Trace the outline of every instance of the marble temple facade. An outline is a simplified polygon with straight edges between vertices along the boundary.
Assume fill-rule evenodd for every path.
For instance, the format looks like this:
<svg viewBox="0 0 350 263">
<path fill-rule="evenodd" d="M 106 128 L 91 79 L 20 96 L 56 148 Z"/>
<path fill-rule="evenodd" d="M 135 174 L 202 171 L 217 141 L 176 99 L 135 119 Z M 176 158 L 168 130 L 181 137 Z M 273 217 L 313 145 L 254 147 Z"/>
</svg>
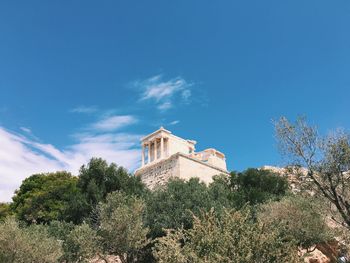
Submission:
<svg viewBox="0 0 350 263">
<path fill-rule="evenodd" d="M 160 129 L 148 135 L 141 139 L 142 153 L 141 160 L 142 158 L 141 167 L 135 171 L 135 176 L 140 176 L 143 182 L 151 189 L 159 185 L 162 185 L 172 177 L 176 177 L 187 180 L 193 177 L 197 177 L 202 181 L 208 184 L 212 181 L 212 176 L 220 174 L 228 174 L 226 164 L 225 155 L 214 148 L 210 148 L 200 152 L 195 152 L 196 141 L 183 139 L 174 135 L 169 131 L 161 127 Z"/>
</svg>

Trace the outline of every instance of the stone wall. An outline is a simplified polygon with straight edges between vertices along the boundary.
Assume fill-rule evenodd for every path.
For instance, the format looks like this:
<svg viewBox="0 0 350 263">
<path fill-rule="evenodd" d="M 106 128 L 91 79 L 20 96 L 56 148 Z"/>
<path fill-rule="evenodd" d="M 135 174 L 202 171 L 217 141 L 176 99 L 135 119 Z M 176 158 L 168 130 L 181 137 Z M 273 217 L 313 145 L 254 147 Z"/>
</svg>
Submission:
<svg viewBox="0 0 350 263">
<path fill-rule="evenodd" d="M 174 155 L 172 154 L 181 153 L 188 154 L 190 153 L 190 149 L 191 147 L 194 151 L 194 145 L 183 139 L 173 135 L 168 135 L 168 139 L 169 145 L 168 144 L 169 149 L 168 150 L 169 156 Z"/>
<path fill-rule="evenodd" d="M 155 163 L 153 164 L 148 165 L 136 171 L 135 175 L 140 176 L 142 180 L 148 188 L 152 189 L 156 186 L 158 185 L 162 185 L 169 180 L 170 177 L 174 177 L 179 176 L 179 164 L 178 159 L 176 155 L 173 155 L 173 156 Z"/>
<path fill-rule="evenodd" d="M 180 154 L 179 156 L 180 178 L 187 180 L 193 177 L 198 177 L 202 181 L 208 184 L 212 182 L 212 177 L 216 175 L 223 174 L 229 174 L 224 170 L 198 160 L 196 160 L 187 156 Z"/>
<path fill-rule="evenodd" d="M 187 180 L 193 177 L 198 177 L 202 181 L 208 184 L 212 181 L 212 176 L 220 174 L 227 174 L 227 172 L 223 170 L 197 160 L 187 156 L 181 153 L 178 153 L 173 155 L 168 158 L 146 166 L 142 168 L 137 170 L 135 173 L 136 176 L 140 176 L 142 180 L 150 189 L 154 189 L 157 185 L 162 185 L 166 183 L 171 177 L 176 177 Z"/>
</svg>

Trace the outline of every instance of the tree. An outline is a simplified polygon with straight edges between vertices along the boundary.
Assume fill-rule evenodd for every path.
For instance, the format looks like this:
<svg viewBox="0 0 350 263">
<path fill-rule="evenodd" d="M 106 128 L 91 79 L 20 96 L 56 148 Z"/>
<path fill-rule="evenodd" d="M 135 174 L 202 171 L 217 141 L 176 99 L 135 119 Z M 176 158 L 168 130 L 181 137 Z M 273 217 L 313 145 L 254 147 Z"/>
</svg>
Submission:
<svg viewBox="0 0 350 263">
<path fill-rule="evenodd" d="M 87 262 L 96 256 L 101 252 L 101 238 L 97 235 L 97 231 L 92 228 L 87 224 L 83 223 L 80 225 L 76 225 L 70 222 L 58 221 L 52 221 L 47 227 L 48 232 L 50 236 L 61 242 L 63 250 L 63 254 L 59 262 Z"/>
<path fill-rule="evenodd" d="M 251 205 L 262 203 L 268 200 L 273 199 L 277 200 L 284 196 L 288 189 L 288 183 L 286 179 L 268 170 L 250 168 L 245 171 L 241 173 L 236 173 L 232 172 L 230 179 L 230 189 L 232 190 L 232 194 L 231 198 L 233 203 L 233 206 L 239 209 L 247 203 Z"/>
<path fill-rule="evenodd" d="M 50 263 L 58 262 L 58 261 L 62 254 L 61 244 L 55 239 L 49 236 L 44 226 L 40 225 L 36 225 L 26 228 L 21 228 L 16 220 L 12 217 L 8 217 L 4 222 L 0 223 L 0 262 L 17 263 L 37 262 Z"/>
<path fill-rule="evenodd" d="M 302 248 L 307 249 L 319 243 L 330 241 L 331 237 L 329 228 L 326 224 L 325 219 L 319 212 L 321 208 L 314 204 L 316 203 L 311 196 L 307 198 L 299 196 L 288 196 L 279 201 L 276 201 L 265 204 L 261 207 L 261 211 L 259 215 L 260 220 L 266 224 L 280 231 L 282 235 L 296 241 L 298 246 Z"/>
<path fill-rule="evenodd" d="M 77 187 L 77 178 L 71 175 L 70 173 L 62 171 L 60 172 L 41 174 L 35 174 L 25 179 L 22 183 L 19 189 L 15 193 L 11 206 L 11 210 L 15 212 L 18 218 L 29 223 L 47 223 L 53 220 L 70 220 L 70 215 L 66 212 L 73 198 L 73 200 L 80 195 L 79 189 Z"/>
<path fill-rule="evenodd" d="M 101 238 L 96 234 L 98 233 L 87 224 L 83 222 L 83 224 L 75 226 L 73 230 L 68 234 L 64 243 L 63 246 L 65 253 L 65 259 L 69 262 L 88 262 L 97 255 L 101 252 L 100 244 Z"/>
<path fill-rule="evenodd" d="M 146 199 L 146 212 L 145 223 L 151 230 L 151 237 L 153 238 L 161 236 L 165 234 L 164 229 L 173 228 L 175 229 L 183 227 L 186 229 L 192 227 L 193 218 L 192 213 L 197 214 L 203 209 L 208 211 L 213 205 L 207 187 L 204 183 L 200 182 L 198 178 L 191 178 L 188 182 L 180 179 L 174 179 L 169 181 L 165 187 L 161 187 L 150 193 Z"/>
<path fill-rule="evenodd" d="M 280 148 L 283 154 L 287 155 L 290 159 L 291 165 L 296 165 L 307 168 L 307 176 L 313 183 L 317 194 L 322 195 L 330 202 L 337 212 L 333 219 L 350 229 L 350 139 L 349 135 L 339 130 L 330 135 L 323 137 L 319 136 L 316 128 L 309 126 L 306 122 L 305 118 L 298 118 L 294 124 L 289 122 L 285 117 L 281 117 L 275 124 L 275 129 Z"/>
<path fill-rule="evenodd" d="M 140 196 L 146 191 L 144 184 L 141 182 L 140 178 L 130 175 L 125 168 L 118 166 L 112 162 L 109 166 L 106 161 L 100 158 L 92 158 L 88 164 L 81 167 L 79 174 L 78 185 L 85 197 L 86 205 L 84 214 L 80 217 L 89 216 L 99 202 L 104 201 L 109 192 L 118 191 L 122 191 L 128 194 Z"/>
<path fill-rule="evenodd" d="M 158 239 L 154 249 L 154 255 L 159 263 L 183 263 L 192 262 L 196 263 L 205 262 L 242 263 L 265 262 L 299 262 L 296 248 L 294 242 L 286 242 L 275 229 L 270 229 L 260 222 L 254 222 L 251 213 L 247 208 L 240 211 L 225 210 L 223 214 L 219 217 L 215 214 L 213 209 L 209 212 L 203 213 L 201 217 L 194 217 L 193 228 L 188 230 L 182 229 L 168 230 L 167 235 Z"/>
<path fill-rule="evenodd" d="M 10 204 L 6 203 L 0 203 L 0 221 L 2 221 L 8 216 L 11 214 Z"/>
<path fill-rule="evenodd" d="M 144 212 L 144 204 L 142 200 L 134 196 L 127 195 L 121 192 L 113 192 L 108 195 L 105 203 L 100 203 L 98 206 L 99 220 L 99 234 L 102 240 L 103 248 L 105 253 L 117 255 L 123 263 L 126 262 L 136 262 L 142 250 L 149 242 L 147 238 L 148 228 L 144 227 L 142 219 Z"/>
<path fill-rule="evenodd" d="M 235 207 L 234 200 L 235 191 L 234 186 L 231 182 L 232 180 L 232 174 L 235 174 L 233 173 L 232 172 L 230 176 L 221 174 L 213 177 L 213 181 L 209 184 L 208 189 L 212 205 L 215 209 L 216 213 L 220 213 L 224 208 L 233 208 Z"/>
</svg>

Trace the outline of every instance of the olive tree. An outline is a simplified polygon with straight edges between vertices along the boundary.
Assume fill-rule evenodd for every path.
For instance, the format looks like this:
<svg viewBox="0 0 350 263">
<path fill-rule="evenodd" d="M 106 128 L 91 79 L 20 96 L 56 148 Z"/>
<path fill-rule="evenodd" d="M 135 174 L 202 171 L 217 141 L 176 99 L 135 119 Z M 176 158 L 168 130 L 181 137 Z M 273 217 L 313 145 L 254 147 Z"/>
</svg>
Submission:
<svg viewBox="0 0 350 263">
<path fill-rule="evenodd" d="M 148 232 L 148 228 L 144 227 L 142 219 L 144 212 L 144 204 L 142 200 L 133 196 L 130 196 L 120 192 L 113 192 L 107 196 L 105 203 L 100 203 L 98 207 L 99 221 L 99 234 L 102 240 L 103 248 L 106 254 L 113 254 L 118 256 L 123 263 L 130 262 L 136 262 L 142 250 L 149 242 L 146 236 Z"/>
<path fill-rule="evenodd" d="M 159 187 L 149 194 L 146 200 L 146 208 L 145 223 L 150 229 L 151 238 L 159 237 L 165 234 L 163 230 L 170 228 L 191 228 L 193 219 L 192 213 L 199 215 L 201 209 L 209 211 L 214 204 L 213 203 L 207 187 L 204 183 L 199 181 L 198 178 L 191 178 L 190 180 L 186 181 L 177 178 L 169 181 L 165 187 Z"/>
<path fill-rule="evenodd" d="M 63 246 L 65 250 L 65 257 L 68 262 L 90 262 L 90 260 L 100 253 L 101 249 L 100 248 L 100 239 L 97 235 L 97 232 L 93 229 L 87 224 L 83 222 L 83 224 L 75 226 L 74 228 L 67 236 Z"/>
<path fill-rule="evenodd" d="M 282 153 L 289 157 L 291 164 L 307 168 L 307 176 L 312 182 L 317 194 L 320 194 L 330 202 L 332 210 L 337 212 L 332 218 L 350 230 L 350 136 L 341 130 L 336 131 L 329 135 L 324 137 L 319 135 L 316 128 L 308 125 L 305 118 L 298 118 L 295 123 L 289 122 L 285 117 L 281 117 L 275 124 L 276 135 Z"/>
<path fill-rule="evenodd" d="M 59 259 L 62 255 L 62 248 L 59 241 L 49 236 L 45 227 L 41 225 L 35 225 L 25 228 L 20 226 L 18 222 L 12 217 L 8 217 L 4 222 L 0 223 L 0 262 L 19 263 L 35 262 L 50 263 L 58 262 Z"/>
<path fill-rule="evenodd" d="M 225 209 L 219 218 L 214 212 L 214 210 L 204 213 L 199 217 L 194 216 L 193 229 L 181 229 L 169 230 L 166 236 L 158 238 L 154 250 L 154 255 L 159 263 L 184 263 L 191 262 L 195 263 L 210 262 L 234 263 L 273 262 L 299 262 L 295 244 L 292 240 L 288 241 L 277 231 L 269 228 L 260 222 L 254 220 L 254 217 L 248 209 L 244 209 L 239 211 L 227 210 Z"/>
<path fill-rule="evenodd" d="M 326 242 L 332 239 L 331 232 L 327 225 L 323 216 L 320 212 L 321 208 L 314 204 L 318 201 L 314 201 L 312 197 L 307 198 L 299 196 L 288 196 L 279 201 L 275 201 L 262 205 L 262 206 L 258 215 L 259 219 L 264 223 L 279 230 L 281 234 L 291 239 L 295 240 L 298 246 L 305 249 L 310 249 L 315 245 L 322 242 Z"/>
</svg>

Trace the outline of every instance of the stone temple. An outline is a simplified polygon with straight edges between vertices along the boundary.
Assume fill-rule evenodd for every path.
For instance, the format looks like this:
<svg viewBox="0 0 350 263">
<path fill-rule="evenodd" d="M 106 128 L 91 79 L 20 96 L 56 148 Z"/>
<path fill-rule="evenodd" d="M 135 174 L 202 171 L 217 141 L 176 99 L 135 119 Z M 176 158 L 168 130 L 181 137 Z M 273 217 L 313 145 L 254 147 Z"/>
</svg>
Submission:
<svg viewBox="0 0 350 263">
<path fill-rule="evenodd" d="M 214 148 L 210 148 L 199 152 L 195 152 L 196 141 L 184 139 L 174 135 L 169 131 L 161 127 L 160 129 L 148 135 L 141 139 L 142 153 L 142 166 L 134 172 L 136 176 L 140 176 L 143 182 L 151 189 L 166 182 L 171 178 L 176 177 L 187 180 L 192 177 L 196 177 L 207 184 L 211 182 L 214 175 L 224 174 L 228 174 L 226 164 L 225 155 Z"/>
</svg>

